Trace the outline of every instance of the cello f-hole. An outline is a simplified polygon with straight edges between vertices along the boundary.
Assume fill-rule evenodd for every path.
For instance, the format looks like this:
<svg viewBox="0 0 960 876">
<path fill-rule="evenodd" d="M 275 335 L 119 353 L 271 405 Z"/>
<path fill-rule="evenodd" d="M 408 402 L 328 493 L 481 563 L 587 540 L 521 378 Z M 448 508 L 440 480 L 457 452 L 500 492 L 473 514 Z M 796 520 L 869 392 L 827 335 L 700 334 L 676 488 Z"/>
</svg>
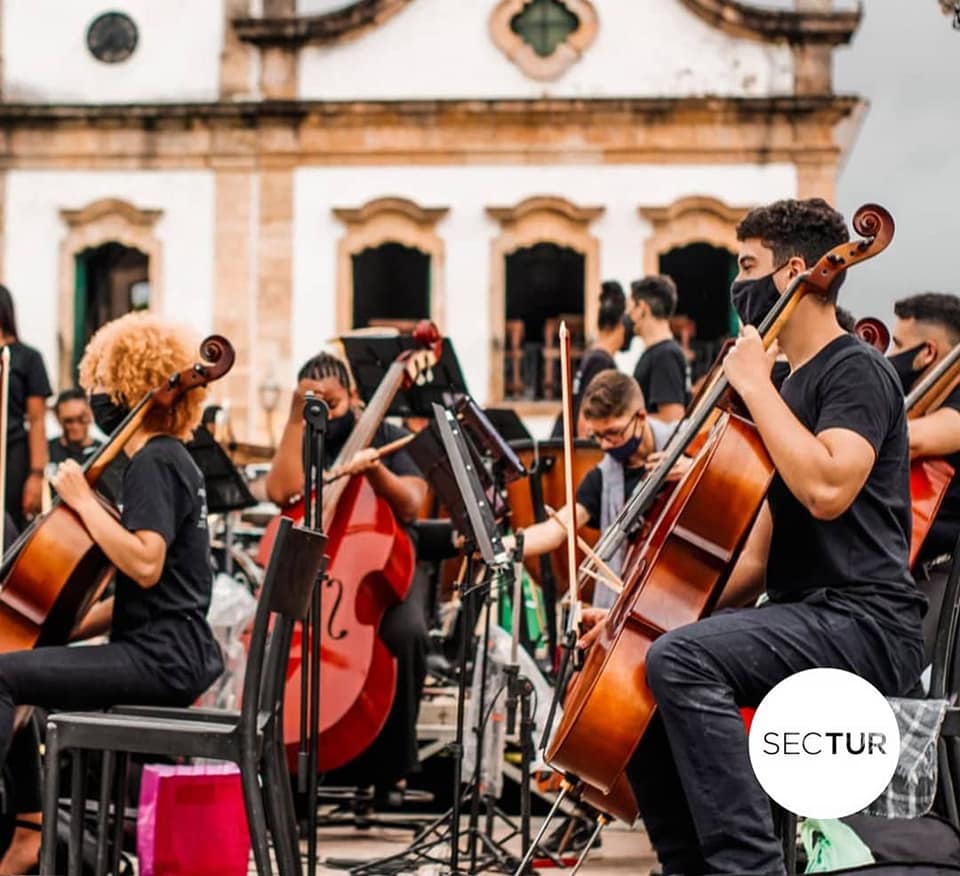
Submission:
<svg viewBox="0 0 960 876">
<path fill-rule="evenodd" d="M 343 583 L 340 579 L 331 578 L 326 581 L 326 587 L 336 587 L 337 591 L 334 600 L 333 606 L 327 620 L 326 628 L 326 632 L 329 637 L 334 640 L 339 640 L 345 638 L 347 634 L 347 630 L 342 628 L 338 631 L 334 630 L 333 626 L 343 595 L 344 590 Z"/>
</svg>

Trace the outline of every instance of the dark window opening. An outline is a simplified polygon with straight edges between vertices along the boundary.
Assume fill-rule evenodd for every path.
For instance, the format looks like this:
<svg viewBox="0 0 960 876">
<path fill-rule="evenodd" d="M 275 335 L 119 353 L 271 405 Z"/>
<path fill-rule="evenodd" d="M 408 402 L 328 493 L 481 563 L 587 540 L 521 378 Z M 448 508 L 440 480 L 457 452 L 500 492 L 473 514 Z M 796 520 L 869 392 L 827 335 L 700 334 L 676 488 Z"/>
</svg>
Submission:
<svg viewBox="0 0 960 876">
<path fill-rule="evenodd" d="M 374 248 L 366 249 L 352 257 L 353 285 L 353 328 L 359 328 L 374 325 L 394 325 L 404 331 L 419 320 L 429 318 L 430 256 L 418 250 L 396 243 L 387 243 Z"/>
<path fill-rule="evenodd" d="M 139 250 L 113 241 L 94 248 L 85 250 L 75 255 L 74 339 L 72 370 L 76 374 L 76 367 L 92 335 L 104 324 L 131 311 L 148 309 L 150 304 L 149 261 L 147 255 Z"/>
<path fill-rule="evenodd" d="M 579 28 L 579 18 L 558 0 L 531 0 L 510 22 L 511 30 L 522 38 L 534 51 L 539 57 L 548 57 Z"/>
<path fill-rule="evenodd" d="M 735 255 L 727 250 L 704 243 L 694 243 L 671 250 L 660 257 L 659 271 L 672 277 L 677 285 L 678 299 L 677 315 L 687 317 L 695 328 L 688 345 L 695 356 L 691 366 L 691 375 L 694 382 L 704 375 L 712 363 L 725 339 L 735 331 L 729 292 L 731 282 L 737 271 Z"/>
<path fill-rule="evenodd" d="M 559 344 L 557 333 L 561 317 L 568 322 L 572 338 L 572 350 L 575 356 L 583 351 L 584 279 L 585 261 L 583 255 L 573 250 L 550 243 L 541 243 L 515 252 L 506 257 L 506 294 L 505 393 L 508 398 L 539 399 L 559 397 Z"/>
</svg>

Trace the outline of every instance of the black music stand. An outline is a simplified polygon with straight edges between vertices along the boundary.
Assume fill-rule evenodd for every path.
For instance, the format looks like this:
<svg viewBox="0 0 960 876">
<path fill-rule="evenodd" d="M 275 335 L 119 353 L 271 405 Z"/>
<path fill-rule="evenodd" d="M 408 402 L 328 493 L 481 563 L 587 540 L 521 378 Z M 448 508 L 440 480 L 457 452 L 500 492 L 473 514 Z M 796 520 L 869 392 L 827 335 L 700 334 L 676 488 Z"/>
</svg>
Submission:
<svg viewBox="0 0 960 876">
<path fill-rule="evenodd" d="M 185 446 L 204 476 L 205 482 L 207 507 L 208 513 L 226 513 L 254 506 L 257 502 L 239 471 L 224 450 L 205 427 L 201 426 L 194 433 L 193 437 Z"/>
<path fill-rule="evenodd" d="M 439 440 L 441 454 L 429 451 L 444 462 L 434 466 L 434 471 L 444 470 L 443 490 L 449 494 L 443 500 L 449 504 L 466 538 L 464 551 L 468 564 L 462 597 L 460 657 L 456 736 L 449 749 L 454 759 L 453 807 L 431 824 L 412 845 L 402 852 L 350 868 L 353 874 L 405 873 L 426 862 L 448 868 L 452 874 L 460 874 L 460 822 L 463 803 L 468 796 L 471 802 L 470 819 L 467 834 L 470 863 L 466 873 L 476 873 L 496 867 L 503 872 L 513 873 L 518 860 L 479 828 L 482 766 L 487 709 L 484 702 L 491 617 L 491 586 L 498 574 L 514 575 L 516 567 L 502 543 L 490 497 L 490 485 L 483 483 L 483 466 L 476 463 L 478 452 L 465 437 L 466 427 L 449 411 L 434 403 L 434 424 L 422 434 L 434 432 L 432 440 Z M 482 595 L 487 604 L 477 714 L 474 776 L 467 794 L 461 792 L 467 669 L 467 644 L 473 625 L 471 606 L 474 594 Z M 515 671 L 507 672 L 509 688 L 508 711 L 515 715 L 517 698 L 522 702 L 522 731 L 532 732 L 532 685 Z M 500 815 L 513 830 L 509 838 L 520 834 L 525 848 L 529 841 L 529 796 L 522 810 L 525 817 L 523 828 L 519 828 L 487 799 L 487 823 L 491 825 L 493 813 Z M 479 553 L 487 570 L 482 580 L 474 585 L 473 555 Z M 450 860 L 436 856 L 433 850 L 449 843 Z M 521 749 L 523 756 L 532 758 L 532 744 L 523 744 Z M 486 858 L 478 859 L 477 842 L 485 846 Z M 528 782 L 521 790 L 521 794 L 530 794 Z M 433 484 L 440 493 L 439 482 Z"/>
<path fill-rule="evenodd" d="M 417 385 L 398 391 L 385 416 L 433 418 L 432 403 L 450 405 L 457 394 L 467 393 L 466 384 L 452 342 L 447 338 L 443 338 L 440 358 L 433 368 L 433 379 L 424 385 Z M 408 335 L 385 336 L 371 335 L 348 336 L 340 338 L 360 397 L 365 403 L 369 402 L 391 364 L 403 353 L 418 348 L 414 338 Z"/>
</svg>

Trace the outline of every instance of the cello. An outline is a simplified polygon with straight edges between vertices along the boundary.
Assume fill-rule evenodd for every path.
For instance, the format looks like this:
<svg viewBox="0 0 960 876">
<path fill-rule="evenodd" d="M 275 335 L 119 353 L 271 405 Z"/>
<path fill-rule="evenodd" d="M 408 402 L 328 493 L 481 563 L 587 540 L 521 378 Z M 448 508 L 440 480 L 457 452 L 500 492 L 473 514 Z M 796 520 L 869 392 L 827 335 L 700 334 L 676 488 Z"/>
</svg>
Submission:
<svg viewBox="0 0 960 876">
<path fill-rule="evenodd" d="M 101 548 L 94 542 L 77 514 L 57 497 L 52 502 L 49 511 L 35 518 L 4 555 L 0 572 L 0 653 L 66 642 L 78 622 L 101 595 L 113 569 Z M 185 393 L 218 379 L 229 371 L 235 360 L 234 349 L 226 338 L 212 334 L 200 346 L 202 361 L 170 377 L 164 385 L 147 393 L 83 467 L 85 478 L 92 487 L 138 429 L 153 408 L 171 408 Z M 117 512 L 103 497 L 95 493 L 102 505 L 115 516 Z"/>
<path fill-rule="evenodd" d="M 379 636 L 379 627 L 385 610 L 407 597 L 415 569 L 414 548 L 407 533 L 397 521 L 389 504 L 375 493 L 363 474 L 333 479 L 322 495 L 322 530 L 327 534 L 329 561 L 321 605 L 320 731 L 316 766 L 323 772 L 342 766 L 366 750 L 381 731 L 395 698 L 397 662 Z M 442 353 L 442 340 L 432 323 L 421 322 L 413 334 L 420 349 L 406 351 L 391 364 L 331 467 L 340 470 L 361 450 L 369 446 L 397 391 L 416 382 L 422 383 Z M 299 743 L 303 668 L 303 635 L 299 627 L 292 637 L 285 687 L 284 739 L 290 770 L 296 769 Z M 303 521 L 305 511 L 302 499 L 287 507 L 269 524 L 261 540 L 258 559 L 269 555 L 281 515 Z"/>
<path fill-rule="evenodd" d="M 625 781 L 624 770 L 657 708 L 646 680 L 646 656 L 654 640 L 669 630 L 700 619 L 712 609 L 758 513 L 775 470 L 756 429 L 747 420 L 725 411 L 674 491 L 646 540 L 632 544 L 622 573 L 625 586 L 588 652 L 582 669 L 570 685 L 563 715 L 548 744 L 545 759 L 556 768 L 571 773 L 607 794 Z M 852 225 L 863 238 L 836 247 L 795 278 L 759 327 L 765 349 L 771 345 L 801 298 L 809 294 L 826 296 L 844 270 L 885 250 L 893 236 L 893 219 L 884 208 L 869 204 L 857 210 Z M 643 513 L 685 447 L 728 394 L 728 381 L 719 377 L 660 466 L 628 502 L 632 513 Z M 632 535 L 622 524 L 610 539 L 611 545 Z M 724 514 L 717 514 L 717 495 L 725 498 Z M 610 715 L 619 718 L 611 727 Z"/>
</svg>

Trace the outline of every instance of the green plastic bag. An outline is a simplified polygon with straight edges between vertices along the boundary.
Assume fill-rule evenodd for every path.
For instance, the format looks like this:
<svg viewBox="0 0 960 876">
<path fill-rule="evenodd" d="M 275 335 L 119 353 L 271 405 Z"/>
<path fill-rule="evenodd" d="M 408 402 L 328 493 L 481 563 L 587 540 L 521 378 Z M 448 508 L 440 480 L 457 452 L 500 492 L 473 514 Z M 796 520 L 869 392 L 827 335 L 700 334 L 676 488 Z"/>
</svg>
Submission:
<svg viewBox="0 0 960 876">
<path fill-rule="evenodd" d="M 821 873 L 875 863 L 874 856 L 852 828 L 836 819 L 824 819 L 806 818 L 801 825 L 801 838 L 808 862 L 804 873 Z"/>
</svg>

